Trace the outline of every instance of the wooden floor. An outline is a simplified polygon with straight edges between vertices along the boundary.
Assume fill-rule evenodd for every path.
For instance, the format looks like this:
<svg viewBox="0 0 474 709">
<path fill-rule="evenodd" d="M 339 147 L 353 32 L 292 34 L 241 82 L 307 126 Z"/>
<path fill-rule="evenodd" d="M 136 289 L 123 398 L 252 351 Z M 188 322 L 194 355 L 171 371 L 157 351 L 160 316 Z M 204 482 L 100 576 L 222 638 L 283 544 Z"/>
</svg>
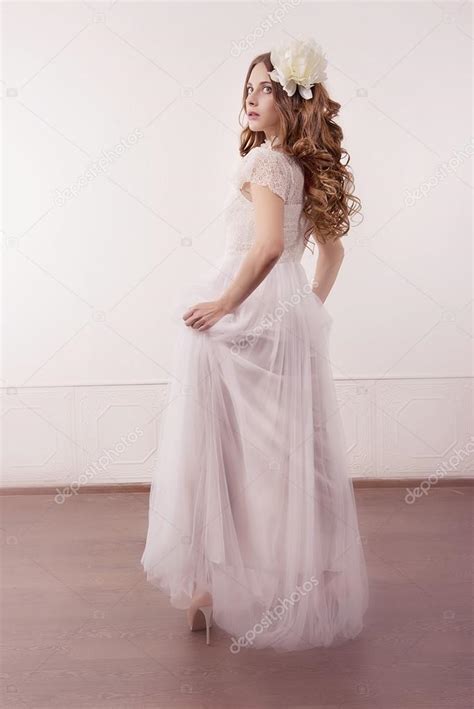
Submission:
<svg viewBox="0 0 474 709">
<path fill-rule="evenodd" d="M 81 494 L 58 506 L 51 495 L 17 495 L 0 497 L 3 525 L 2 550 L 2 708 L 112 708 L 117 709 L 191 707 L 211 708 L 316 707 L 323 709 L 455 709 L 473 707 L 472 682 L 472 604 L 473 488 L 433 488 L 411 506 L 404 501 L 405 488 L 356 489 L 360 525 L 370 577 L 370 604 L 363 634 L 340 647 L 276 655 L 272 650 L 242 649 L 237 655 L 229 652 L 229 637 L 215 625 L 212 629 L 212 646 L 206 646 L 204 633 L 188 631 L 183 612 L 169 606 L 167 598 L 145 580 L 140 563 L 146 531 L 148 496 L 141 493 Z"/>
</svg>

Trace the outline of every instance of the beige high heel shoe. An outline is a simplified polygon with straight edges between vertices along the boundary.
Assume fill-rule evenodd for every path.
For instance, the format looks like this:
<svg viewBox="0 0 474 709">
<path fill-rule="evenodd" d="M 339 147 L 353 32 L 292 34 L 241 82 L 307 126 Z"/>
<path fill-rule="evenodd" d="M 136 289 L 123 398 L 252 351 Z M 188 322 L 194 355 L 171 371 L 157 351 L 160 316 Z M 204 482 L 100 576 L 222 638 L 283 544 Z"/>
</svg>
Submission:
<svg viewBox="0 0 474 709">
<path fill-rule="evenodd" d="M 210 645 L 210 629 L 212 626 L 212 613 L 213 609 L 212 604 L 212 596 L 207 591 L 203 594 L 193 597 L 190 607 L 187 610 L 187 620 L 191 631 L 194 631 L 206 629 L 206 644 Z"/>
</svg>

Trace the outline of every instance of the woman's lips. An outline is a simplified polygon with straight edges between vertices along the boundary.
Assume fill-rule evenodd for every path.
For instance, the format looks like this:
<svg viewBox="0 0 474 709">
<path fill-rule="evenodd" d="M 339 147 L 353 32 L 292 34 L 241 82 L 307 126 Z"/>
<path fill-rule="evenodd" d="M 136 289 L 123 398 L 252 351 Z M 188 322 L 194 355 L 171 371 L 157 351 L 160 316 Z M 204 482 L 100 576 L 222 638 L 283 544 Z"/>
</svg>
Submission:
<svg viewBox="0 0 474 709">
<path fill-rule="evenodd" d="M 256 119 L 260 117 L 259 114 L 253 113 L 249 113 L 248 116 L 249 120 L 251 120 Z"/>
</svg>

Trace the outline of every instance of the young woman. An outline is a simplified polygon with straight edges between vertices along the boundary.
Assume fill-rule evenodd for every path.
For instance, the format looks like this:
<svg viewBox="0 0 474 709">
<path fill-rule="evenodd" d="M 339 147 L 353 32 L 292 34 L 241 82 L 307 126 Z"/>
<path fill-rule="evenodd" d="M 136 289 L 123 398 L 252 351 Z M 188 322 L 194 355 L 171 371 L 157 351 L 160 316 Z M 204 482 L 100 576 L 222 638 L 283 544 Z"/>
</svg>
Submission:
<svg viewBox="0 0 474 709">
<path fill-rule="evenodd" d="M 328 355 L 328 339 L 332 321 L 323 304 L 335 281 L 344 255 L 341 237 L 349 231 L 349 217 L 359 209 L 360 201 L 352 195 L 353 177 L 343 162 L 342 131 L 333 120 L 341 105 L 331 100 L 324 85 L 326 60 L 315 42 L 298 40 L 287 47 L 255 57 L 247 73 L 243 101 L 248 123 L 241 133 L 240 153 L 243 157 L 233 178 L 231 199 L 225 210 L 226 244 L 218 265 L 185 291 L 174 312 L 179 331 L 175 346 L 177 369 L 161 425 L 157 464 L 151 486 L 148 533 L 142 561 L 148 580 L 167 594 L 173 607 L 186 609 L 190 629 L 207 629 L 207 643 L 212 620 L 231 636 L 231 652 L 247 646 L 285 651 L 337 644 L 360 633 L 368 600 L 367 573 L 346 454 L 346 446 Z M 310 284 L 300 260 L 311 233 L 320 244 L 314 281 Z"/>
</svg>

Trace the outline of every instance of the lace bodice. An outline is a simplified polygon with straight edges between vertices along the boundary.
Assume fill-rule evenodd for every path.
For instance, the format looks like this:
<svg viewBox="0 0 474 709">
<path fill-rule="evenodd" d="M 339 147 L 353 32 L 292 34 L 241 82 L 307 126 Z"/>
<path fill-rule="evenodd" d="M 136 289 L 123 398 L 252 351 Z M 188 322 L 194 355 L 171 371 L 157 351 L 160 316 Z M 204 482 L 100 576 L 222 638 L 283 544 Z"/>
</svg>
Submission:
<svg viewBox="0 0 474 709">
<path fill-rule="evenodd" d="M 304 250 L 304 229 L 307 223 L 306 217 L 302 211 L 304 192 L 304 173 L 294 158 L 286 155 L 273 147 L 268 139 L 263 144 L 250 150 L 241 160 L 231 179 L 231 192 L 229 202 L 225 212 L 226 239 L 225 252 L 231 254 L 241 254 L 249 250 L 253 242 L 255 231 L 254 208 L 249 190 L 250 182 L 269 187 L 276 194 L 284 200 L 284 250 L 278 262 L 291 261 L 300 261 Z"/>
</svg>

